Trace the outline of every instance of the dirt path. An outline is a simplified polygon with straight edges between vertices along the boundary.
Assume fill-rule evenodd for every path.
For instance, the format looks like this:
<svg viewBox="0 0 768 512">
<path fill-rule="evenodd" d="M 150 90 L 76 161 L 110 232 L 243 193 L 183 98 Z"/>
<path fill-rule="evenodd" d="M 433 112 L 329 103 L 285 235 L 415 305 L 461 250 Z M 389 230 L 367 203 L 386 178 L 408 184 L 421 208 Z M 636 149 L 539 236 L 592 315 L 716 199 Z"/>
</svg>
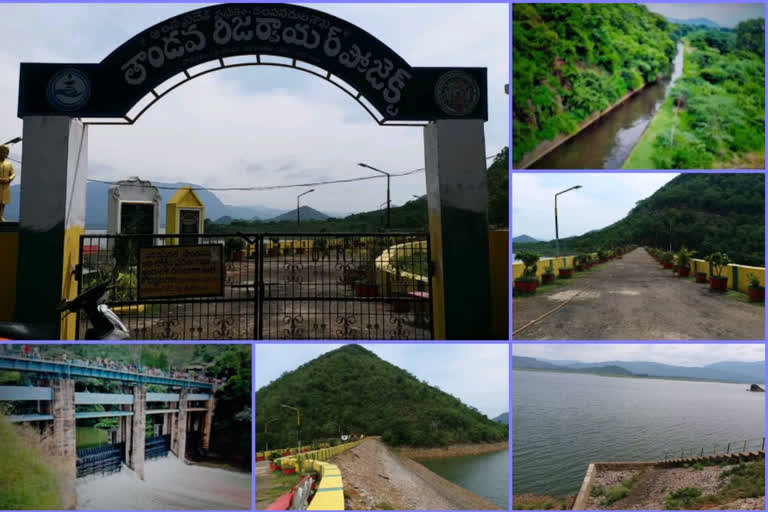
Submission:
<svg viewBox="0 0 768 512">
<path fill-rule="evenodd" d="M 387 505 L 399 510 L 466 510 L 499 509 L 501 508 L 440 477 L 414 461 L 397 456 L 381 442 L 375 439 L 370 439 L 330 460 L 340 468 L 344 485 L 345 503 L 347 509 L 360 510 L 380 509 Z"/>
<path fill-rule="evenodd" d="M 250 509 L 251 501 L 251 473 L 241 473 L 206 467 L 184 464 L 174 457 L 170 457 L 145 462 L 145 480 L 141 481 L 135 473 L 124 466 L 120 473 L 107 476 L 97 476 L 78 479 L 76 486 L 78 510 L 223 510 Z"/>
<path fill-rule="evenodd" d="M 513 325 L 515 330 L 557 307 L 581 291 L 570 303 L 512 338 L 518 340 L 753 340 L 763 339 L 765 308 L 736 300 L 731 297 L 711 292 L 708 286 L 677 277 L 669 270 L 662 269 L 641 247 L 619 259 L 603 264 L 601 270 L 549 293 L 513 299 Z"/>
</svg>

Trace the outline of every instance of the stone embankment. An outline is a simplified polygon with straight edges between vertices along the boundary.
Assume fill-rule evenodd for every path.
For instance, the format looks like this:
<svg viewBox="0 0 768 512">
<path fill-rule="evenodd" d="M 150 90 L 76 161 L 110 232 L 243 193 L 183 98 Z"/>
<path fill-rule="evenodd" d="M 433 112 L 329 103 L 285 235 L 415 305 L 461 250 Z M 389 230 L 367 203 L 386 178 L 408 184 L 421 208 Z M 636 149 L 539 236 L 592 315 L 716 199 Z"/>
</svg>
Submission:
<svg viewBox="0 0 768 512">
<path fill-rule="evenodd" d="M 330 460 L 340 468 L 343 478 L 346 509 L 361 510 L 390 508 L 402 510 L 500 510 L 500 507 L 435 474 L 409 458 L 396 454 L 383 443 L 376 439 L 368 439 L 359 445 Z"/>
<path fill-rule="evenodd" d="M 459 456 L 476 455 L 495 452 L 509 449 L 509 444 L 507 440 L 506 442 L 475 444 L 460 444 L 437 448 L 418 448 L 403 446 L 398 449 L 398 453 L 406 457 L 414 459 L 442 458 Z"/>
</svg>

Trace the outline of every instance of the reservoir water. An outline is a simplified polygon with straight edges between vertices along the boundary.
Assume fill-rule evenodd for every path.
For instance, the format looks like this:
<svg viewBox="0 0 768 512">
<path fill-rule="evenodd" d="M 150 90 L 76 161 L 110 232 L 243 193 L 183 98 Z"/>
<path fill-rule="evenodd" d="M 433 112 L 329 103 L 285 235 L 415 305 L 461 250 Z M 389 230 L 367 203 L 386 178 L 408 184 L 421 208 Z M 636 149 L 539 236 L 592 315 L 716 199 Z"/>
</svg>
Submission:
<svg viewBox="0 0 768 512">
<path fill-rule="evenodd" d="M 748 392 L 749 384 L 737 384 L 651 379 L 606 377 L 582 374 L 513 370 L 513 494 L 531 493 L 560 496 L 577 493 L 589 463 L 597 461 L 663 460 L 665 450 L 680 453 L 680 448 L 712 451 L 715 444 L 723 451 L 727 442 L 740 443 L 752 439 L 751 451 L 757 451 L 765 431 L 765 393 Z"/>
<path fill-rule="evenodd" d="M 609 113 L 531 165 L 529 169 L 617 169 L 622 166 L 642 134 L 662 104 L 671 85 L 682 75 L 683 63 L 683 45 L 679 43 L 676 56 L 672 64 L 671 76 L 646 87 Z"/>
<path fill-rule="evenodd" d="M 509 450 L 505 450 L 496 452 L 478 455 L 453 457 L 434 459 L 419 459 L 418 462 L 440 476 L 505 509 L 509 507 L 508 494 L 508 472 Z"/>
</svg>

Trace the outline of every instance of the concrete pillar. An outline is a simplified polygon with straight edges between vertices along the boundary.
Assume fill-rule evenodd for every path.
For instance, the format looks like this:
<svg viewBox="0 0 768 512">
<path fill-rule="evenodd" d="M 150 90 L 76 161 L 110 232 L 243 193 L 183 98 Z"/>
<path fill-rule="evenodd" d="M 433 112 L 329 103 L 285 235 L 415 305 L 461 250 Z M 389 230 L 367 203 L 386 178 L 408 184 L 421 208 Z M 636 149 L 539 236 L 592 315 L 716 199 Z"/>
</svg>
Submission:
<svg viewBox="0 0 768 512">
<path fill-rule="evenodd" d="M 52 413 L 54 417 L 53 424 L 53 432 L 56 454 L 64 458 L 66 462 L 66 472 L 73 481 L 76 477 L 76 462 L 77 458 L 76 441 L 75 398 L 75 390 L 74 379 L 55 379 L 52 384 L 53 396 Z"/>
<path fill-rule="evenodd" d="M 179 460 L 183 462 L 185 461 L 186 447 L 186 437 L 188 426 L 187 401 L 188 391 L 189 389 L 185 388 L 180 391 L 179 410 L 176 425 L 176 437 L 177 449 L 176 454 Z"/>
<path fill-rule="evenodd" d="M 80 235 L 84 234 L 86 182 L 88 173 L 87 128 L 79 120 L 61 116 L 24 117 L 21 193 L 20 200 L 19 244 L 16 298 L 16 321 L 56 325 L 61 339 L 74 339 L 76 318 L 72 314 L 63 321 L 54 308 L 62 298 L 72 299 L 76 296 L 77 286 L 73 271 L 78 262 Z"/>
<path fill-rule="evenodd" d="M 431 258 L 434 264 L 434 274 L 432 279 L 433 319 L 436 339 L 487 339 L 490 335 L 490 272 L 487 203 L 488 199 L 483 120 L 442 120 L 431 123 L 424 128 L 426 177 L 431 249 Z"/>
<path fill-rule="evenodd" d="M 134 385 L 134 398 L 132 424 L 132 438 L 131 449 L 128 457 L 129 465 L 141 480 L 144 480 L 145 440 L 146 434 L 145 430 L 146 426 L 146 387 L 142 385 Z"/>
<path fill-rule="evenodd" d="M 206 403 L 206 412 L 204 413 L 204 417 L 202 431 L 202 448 L 207 451 L 209 450 L 213 415 L 215 407 L 215 389 L 211 391 L 210 399 Z"/>
</svg>

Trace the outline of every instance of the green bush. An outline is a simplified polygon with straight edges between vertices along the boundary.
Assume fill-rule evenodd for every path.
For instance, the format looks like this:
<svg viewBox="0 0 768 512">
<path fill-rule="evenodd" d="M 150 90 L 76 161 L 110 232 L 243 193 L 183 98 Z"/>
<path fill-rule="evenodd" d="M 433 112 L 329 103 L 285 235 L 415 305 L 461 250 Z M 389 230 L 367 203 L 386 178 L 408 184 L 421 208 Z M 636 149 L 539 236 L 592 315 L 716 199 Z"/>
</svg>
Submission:
<svg viewBox="0 0 768 512">
<path fill-rule="evenodd" d="M 668 509 L 679 509 L 683 507 L 690 507 L 694 499 L 702 495 L 702 490 L 694 487 L 683 487 L 673 492 L 665 497 L 665 503 Z"/>
<path fill-rule="evenodd" d="M 618 485 L 610 488 L 605 492 L 605 497 L 603 501 L 605 505 L 609 505 L 625 497 L 629 494 L 629 489 L 622 485 Z"/>
</svg>

